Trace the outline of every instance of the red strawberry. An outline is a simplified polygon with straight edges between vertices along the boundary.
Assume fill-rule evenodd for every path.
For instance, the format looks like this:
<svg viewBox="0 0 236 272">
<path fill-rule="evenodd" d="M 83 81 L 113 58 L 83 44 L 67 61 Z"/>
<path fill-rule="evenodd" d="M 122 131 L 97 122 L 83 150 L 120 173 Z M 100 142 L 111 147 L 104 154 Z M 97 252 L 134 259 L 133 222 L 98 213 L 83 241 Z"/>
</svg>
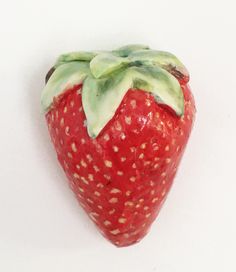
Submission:
<svg viewBox="0 0 236 272">
<path fill-rule="evenodd" d="M 60 58 L 47 84 L 42 97 L 42 103 L 46 113 L 46 118 L 50 134 L 59 160 L 69 180 L 70 185 L 80 204 L 98 227 L 102 234 L 117 246 L 127 246 L 137 242 L 145 236 L 156 217 L 169 191 L 171 186 L 190 134 L 195 113 L 195 109 L 193 97 L 187 84 L 188 75 L 184 67 L 174 56 L 164 52 L 149 50 L 145 47 L 130 46 L 112 52 L 112 56 L 107 53 L 98 54 L 94 53 L 71 53 Z M 171 86 L 177 82 L 174 76 L 179 80 L 179 94 L 170 103 L 176 89 L 171 89 L 170 97 L 155 92 L 149 85 L 159 86 L 158 92 L 164 90 L 165 85 L 155 85 L 152 75 L 161 83 L 172 79 Z M 123 74 L 129 69 L 134 69 L 136 75 L 132 79 L 132 85 L 119 97 L 119 88 L 127 84 L 119 85 L 123 78 L 130 79 L 130 75 Z M 72 68 L 60 71 L 60 67 L 75 63 L 86 64 L 92 70 L 92 75 L 84 67 Z M 74 78 L 78 70 L 90 74 L 81 80 L 81 73 L 77 82 Z M 94 88 L 96 82 L 101 82 L 102 88 Z M 116 89 L 115 98 L 109 93 Z M 95 93 L 95 98 L 90 98 L 90 93 Z M 63 81 L 64 74 L 67 74 L 67 79 Z M 181 112 L 181 100 L 184 107 Z M 160 72 L 160 77 L 154 76 Z M 119 81 L 115 82 L 118 75 Z M 108 108 L 104 108 L 96 109 L 103 106 Z M 152 60 L 155 54 L 155 62 Z"/>
</svg>

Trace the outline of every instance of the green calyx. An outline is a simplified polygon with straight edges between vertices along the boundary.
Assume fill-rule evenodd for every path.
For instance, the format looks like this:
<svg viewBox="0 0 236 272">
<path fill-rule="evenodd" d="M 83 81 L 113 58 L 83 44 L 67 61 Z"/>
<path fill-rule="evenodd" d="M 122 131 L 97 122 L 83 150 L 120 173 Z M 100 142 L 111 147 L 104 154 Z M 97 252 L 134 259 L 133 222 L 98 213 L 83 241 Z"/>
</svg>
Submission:
<svg viewBox="0 0 236 272">
<path fill-rule="evenodd" d="M 87 120 L 87 125 L 88 133 L 91 137 L 95 138 L 112 118 L 120 104 L 127 91 L 131 88 L 139 89 L 151 93 L 155 98 L 157 102 L 167 105 L 174 110 L 179 117 L 184 114 L 184 100 L 182 90 L 179 82 L 176 78 L 183 77 L 188 78 L 188 72 L 182 63 L 173 55 L 169 53 L 161 51 L 151 50 L 146 46 L 140 45 L 130 45 L 110 52 L 77 52 L 61 55 L 55 65 L 55 70 L 49 79 L 42 93 L 41 102 L 44 112 L 49 110 L 54 98 L 75 85 L 83 83 L 82 90 L 82 101 L 83 107 Z"/>
</svg>

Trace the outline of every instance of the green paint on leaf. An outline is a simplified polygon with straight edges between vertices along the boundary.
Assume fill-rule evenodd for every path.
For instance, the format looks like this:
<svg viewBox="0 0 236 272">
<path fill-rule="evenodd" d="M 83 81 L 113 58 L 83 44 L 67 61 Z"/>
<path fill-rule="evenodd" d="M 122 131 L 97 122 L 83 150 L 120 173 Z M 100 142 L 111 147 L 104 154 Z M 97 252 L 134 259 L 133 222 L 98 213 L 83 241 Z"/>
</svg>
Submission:
<svg viewBox="0 0 236 272">
<path fill-rule="evenodd" d="M 91 72 L 95 78 L 101 78 L 110 74 L 128 65 L 129 61 L 128 59 L 115 56 L 110 53 L 103 53 L 105 54 L 100 54 L 93 58 L 91 62 L 90 61 L 90 66 Z"/>
<path fill-rule="evenodd" d="M 141 50 L 149 49 L 149 47 L 145 45 L 135 44 L 133 45 L 129 45 L 121 47 L 116 50 L 114 50 L 111 52 L 115 55 L 122 57 L 127 57 L 133 52 L 135 52 Z"/>
<path fill-rule="evenodd" d="M 139 62 L 143 65 L 148 66 L 159 66 L 167 70 L 168 71 L 173 69 L 177 71 L 185 76 L 188 76 L 188 72 L 184 65 L 172 54 L 164 51 L 148 50 L 141 50 L 130 53 L 129 58 L 131 62 Z"/>
<path fill-rule="evenodd" d="M 52 104 L 53 98 L 62 93 L 66 90 L 72 87 L 76 84 L 78 84 L 82 83 L 85 77 L 90 74 L 89 64 L 85 62 L 70 62 L 61 65 L 56 69 L 48 81 L 44 89 L 43 90 L 41 97 L 41 102 L 42 108 L 45 112 L 49 109 L 51 104 Z"/>
<path fill-rule="evenodd" d="M 182 90 L 178 79 L 187 81 L 189 76 L 187 71 L 183 64 L 173 55 L 167 52 L 151 50 L 146 45 L 129 45 L 110 52 L 74 52 L 67 54 L 61 55 L 54 67 L 56 69 L 49 79 L 42 93 L 41 102 L 44 111 L 48 111 L 54 99 L 65 91 L 77 84 L 83 83 L 82 92 L 82 102 L 87 121 L 88 134 L 92 137 L 97 137 L 100 132 L 113 117 L 122 100 L 126 93 L 130 88 L 134 88 L 151 93 L 155 98 L 157 102 L 167 105 L 175 111 L 176 115 L 181 116 L 184 112 L 184 99 Z"/>
<path fill-rule="evenodd" d="M 91 52 L 82 51 L 78 52 L 73 52 L 61 55 L 58 59 L 56 65 L 55 65 L 56 67 L 64 63 L 75 61 L 90 61 L 99 53 Z"/>
</svg>

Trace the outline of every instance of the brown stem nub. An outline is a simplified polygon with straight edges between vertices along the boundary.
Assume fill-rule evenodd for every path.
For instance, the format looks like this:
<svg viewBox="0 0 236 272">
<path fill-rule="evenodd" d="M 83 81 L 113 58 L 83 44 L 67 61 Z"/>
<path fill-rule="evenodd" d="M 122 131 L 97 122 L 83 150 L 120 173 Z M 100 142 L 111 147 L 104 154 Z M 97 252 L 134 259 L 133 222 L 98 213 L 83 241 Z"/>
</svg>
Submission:
<svg viewBox="0 0 236 272">
<path fill-rule="evenodd" d="M 53 73 L 54 73 L 55 69 L 53 66 L 48 72 L 45 79 L 45 83 L 47 83 Z"/>
</svg>

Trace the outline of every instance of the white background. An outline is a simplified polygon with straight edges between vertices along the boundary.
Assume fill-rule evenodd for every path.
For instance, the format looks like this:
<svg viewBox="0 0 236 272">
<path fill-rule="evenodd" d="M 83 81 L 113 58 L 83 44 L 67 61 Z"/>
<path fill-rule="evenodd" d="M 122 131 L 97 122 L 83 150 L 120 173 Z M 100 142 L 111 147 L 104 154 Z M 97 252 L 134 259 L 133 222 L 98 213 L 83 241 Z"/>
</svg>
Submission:
<svg viewBox="0 0 236 272">
<path fill-rule="evenodd" d="M 115 272 L 146 272 L 157 271 L 163 272 L 236 271 L 236 176 L 235 172 L 236 132 L 236 36 L 235 1 L 200 0 L 196 1 L 184 0 L 175 1 L 159 0 L 148 1 L 108 0 L 91 1 L 87 0 L 41 0 L 1 1 L 0 20 L 0 129 L 0 271 L 6 272 L 71 271 L 88 272 L 92 271 Z M 198 112 L 194 129 L 179 172 L 167 201 L 148 236 L 140 243 L 132 247 L 117 249 L 102 237 L 78 205 L 67 185 L 65 177 L 57 162 L 48 134 L 43 116 L 40 112 L 40 93 L 44 85 L 44 76 L 58 55 L 64 52 L 75 50 L 112 49 L 129 43 L 145 43 L 156 49 L 166 50 L 175 54 L 185 63 L 191 74 L 191 86 L 196 100 Z"/>
</svg>

